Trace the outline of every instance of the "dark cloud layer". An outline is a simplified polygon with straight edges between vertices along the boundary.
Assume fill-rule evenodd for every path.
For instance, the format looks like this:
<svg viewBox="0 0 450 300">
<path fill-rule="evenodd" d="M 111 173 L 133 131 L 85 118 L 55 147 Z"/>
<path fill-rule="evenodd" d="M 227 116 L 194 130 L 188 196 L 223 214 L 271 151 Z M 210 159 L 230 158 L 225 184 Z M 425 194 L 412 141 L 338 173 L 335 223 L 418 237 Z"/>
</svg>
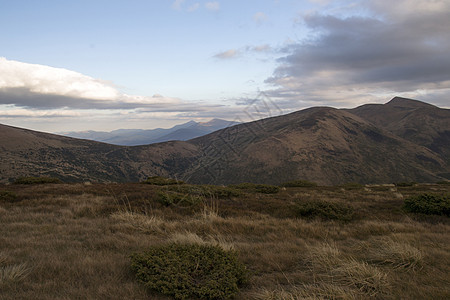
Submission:
<svg viewBox="0 0 450 300">
<path fill-rule="evenodd" d="M 403 14 L 388 11 L 388 2 L 372 1 L 373 12 L 371 17 L 341 17 L 328 15 L 314 14 L 304 17 L 303 22 L 311 31 L 311 37 L 283 49 L 286 55 L 279 59 L 279 65 L 267 82 L 275 84 L 280 89 L 270 92 L 272 96 L 289 96 L 293 98 L 337 98 L 336 91 L 341 91 L 343 96 L 351 96 L 374 93 L 393 92 L 414 92 L 421 89 L 427 90 L 431 92 L 450 87 L 450 16 L 450 5 L 443 4 L 440 10 L 433 10 Z"/>
</svg>

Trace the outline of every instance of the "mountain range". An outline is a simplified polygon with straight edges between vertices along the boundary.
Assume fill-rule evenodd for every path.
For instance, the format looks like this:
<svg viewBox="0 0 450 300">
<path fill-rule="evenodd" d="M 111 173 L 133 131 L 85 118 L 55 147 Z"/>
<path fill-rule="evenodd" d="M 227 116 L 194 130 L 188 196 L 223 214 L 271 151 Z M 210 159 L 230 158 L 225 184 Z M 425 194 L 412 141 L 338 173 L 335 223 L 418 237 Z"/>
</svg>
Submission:
<svg viewBox="0 0 450 300">
<path fill-rule="evenodd" d="M 95 131 L 62 132 L 59 134 L 66 136 L 103 142 L 116 145 L 133 146 L 150 144 L 175 140 L 184 141 L 208 134 L 209 133 L 231 126 L 239 124 L 240 123 L 219 119 L 213 119 L 208 122 L 200 122 L 190 121 L 186 123 L 174 126 L 174 127 L 167 129 L 160 128 L 148 130 L 138 129 L 120 129 L 109 132 Z"/>
<path fill-rule="evenodd" d="M 120 146 L 104 143 L 67 137 L 0 125 L 0 182 L 9 182 L 20 176 L 51 176 L 60 178 L 65 181 L 88 181 L 111 182 L 137 181 L 156 175 L 177 178 L 193 183 L 228 184 L 243 182 L 278 184 L 286 181 L 299 179 L 312 181 L 326 185 L 350 182 L 367 183 L 381 183 L 410 181 L 423 182 L 432 182 L 450 179 L 450 110 L 441 108 L 415 100 L 397 97 L 385 104 L 368 104 L 352 109 L 339 109 L 328 107 L 315 107 L 284 115 L 232 126 L 186 141 L 174 141 L 138 146 Z"/>
</svg>

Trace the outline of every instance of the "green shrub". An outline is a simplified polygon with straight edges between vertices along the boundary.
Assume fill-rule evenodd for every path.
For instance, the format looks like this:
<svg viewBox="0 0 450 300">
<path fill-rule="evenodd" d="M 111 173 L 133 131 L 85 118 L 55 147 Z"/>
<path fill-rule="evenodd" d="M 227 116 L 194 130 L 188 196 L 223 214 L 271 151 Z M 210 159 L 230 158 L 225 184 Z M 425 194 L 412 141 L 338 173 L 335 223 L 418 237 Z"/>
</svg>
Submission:
<svg viewBox="0 0 450 300">
<path fill-rule="evenodd" d="M 182 181 L 170 178 L 167 178 L 159 176 L 151 176 L 153 177 L 148 177 L 146 181 L 142 182 L 146 184 L 165 186 L 163 185 L 175 185 L 184 184 L 184 182 Z"/>
<path fill-rule="evenodd" d="M 175 205 L 184 206 L 192 206 L 197 204 L 202 203 L 203 199 L 202 197 L 196 195 L 192 195 L 180 193 L 172 191 L 159 191 L 156 200 L 165 206 Z"/>
<path fill-rule="evenodd" d="M 235 251 L 226 251 L 217 246 L 192 244 L 187 245 L 177 244 L 168 244 L 170 245 L 152 247 L 147 251 L 143 253 L 136 253 L 131 255 L 131 268 L 135 273 L 138 281 L 142 283 L 148 288 L 173 297 L 177 299 L 227 299 L 235 297 L 239 290 L 239 286 L 246 282 L 248 273 L 244 265 L 239 262 Z"/>
<path fill-rule="evenodd" d="M 265 184 L 244 183 L 239 184 L 235 185 L 230 185 L 229 188 L 232 188 L 241 190 L 245 190 L 251 192 L 269 194 L 274 194 L 279 192 L 279 187 L 277 186 Z"/>
<path fill-rule="evenodd" d="M 292 181 L 286 182 L 281 184 L 282 187 L 316 187 L 317 185 L 317 183 L 304 180 L 294 180 L 296 181 Z"/>
<path fill-rule="evenodd" d="M 191 195 L 209 198 L 228 199 L 232 197 L 237 197 L 241 195 L 240 191 L 233 188 L 211 185 L 182 185 L 180 186 L 176 186 L 168 187 L 168 190 L 177 192 L 182 194 Z"/>
<path fill-rule="evenodd" d="M 297 204 L 297 215 L 302 217 L 313 218 L 320 218 L 326 220 L 336 220 L 343 221 L 347 222 L 352 220 L 354 216 L 354 209 L 350 205 L 342 203 L 319 200 L 315 200 L 317 201 L 312 201 L 300 203 Z"/>
<path fill-rule="evenodd" d="M 57 183 L 61 183 L 61 180 L 57 178 L 49 177 L 18 177 L 14 182 L 14 184 L 44 184 Z"/>
<path fill-rule="evenodd" d="M 450 216 L 450 195 L 425 194 L 414 196 L 405 199 L 404 204 L 404 209 L 409 212 L 415 213 L 419 213 L 433 215 L 441 215 Z"/>
<path fill-rule="evenodd" d="M 9 202 L 16 202 L 18 197 L 17 196 L 14 192 L 6 191 L 0 191 L 0 201 Z"/>
<path fill-rule="evenodd" d="M 413 186 L 417 184 L 416 182 L 399 182 L 394 184 L 398 187 L 409 187 Z"/>
<path fill-rule="evenodd" d="M 353 182 L 349 182 L 351 183 L 346 183 L 338 186 L 346 190 L 353 190 L 362 189 L 364 186 L 361 184 Z"/>
</svg>

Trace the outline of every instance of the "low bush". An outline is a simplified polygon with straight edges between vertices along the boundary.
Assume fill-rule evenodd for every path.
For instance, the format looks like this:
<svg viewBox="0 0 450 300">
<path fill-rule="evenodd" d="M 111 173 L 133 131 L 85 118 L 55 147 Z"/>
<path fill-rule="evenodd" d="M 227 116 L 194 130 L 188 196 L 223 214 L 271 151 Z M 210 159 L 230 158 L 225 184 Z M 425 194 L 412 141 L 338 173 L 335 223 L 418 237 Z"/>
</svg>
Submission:
<svg viewBox="0 0 450 300">
<path fill-rule="evenodd" d="M 394 184 L 396 185 L 394 186 L 401 187 L 409 187 L 414 186 L 418 183 L 414 182 L 399 182 Z"/>
<path fill-rule="evenodd" d="M 421 194 L 419 195 L 410 197 L 404 200 L 404 209 L 409 212 L 415 213 L 419 213 L 431 215 L 441 215 L 450 216 L 450 195 L 425 194 Z"/>
<path fill-rule="evenodd" d="M 240 191 L 230 187 L 217 186 L 213 185 L 182 185 L 180 186 L 168 187 L 168 190 L 177 192 L 182 194 L 198 196 L 206 198 L 228 199 L 232 197 L 237 197 L 241 195 Z"/>
<path fill-rule="evenodd" d="M 297 204 L 297 215 L 301 217 L 312 218 L 320 218 L 324 220 L 337 220 L 347 222 L 352 220 L 354 216 L 354 209 L 350 205 L 342 203 L 319 200 L 314 201 L 302 202 Z"/>
<path fill-rule="evenodd" d="M 188 207 L 186 206 L 192 206 L 197 204 L 202 203 L 203 199 L 202 197 L 195 195 L 184 194 L 182 193 L 171 191 L 160 191 L 157 195 L 157 201 L 165 206 L 176 205 Z"/>
<path fill-rule="evenodd" d="M 259 193 L 270 194 L 274 194 L 278 193 L 280 188 L 277 186 L 265 184 L 244 183 L 239 184 L 235 185 L 230 185 L 229 188 L 232 188 L 241 190 L 245 190 L 249 192 Z"/>
<path fill-rule="evenodd" d="M 153 247 L 143 253 L 136 253 L 131 255 L 131 268 L 135 273 L 138 281 L 142 283 L 148 288 L 173 297 L 177 299 L 229 299 L 235 297 L 239 291 L 239 286 L 245 283 L 248 277 L 248 273 L 244 265 L 238 261 L 237 253 L 233 251 L 225 251 L 221 247 L 209 245 L 187 244 L 171 244 L 167 245 Z"/>
<path fill-rule="evenodd" d="M 16 202 L 18 199 L 17 195 L 13 192 L 7 191 L 0 191 L 0 202 Z"/>
<path fill-rule="evenodd" d="M 49 177 L 18 177 L 14 182 L 14 184 L 46 184 L 57 183 L 61 183 L 61 180 L 57 178 Z"/>
<path fill-rule="evenodd" d="M 292 181 L 286 182 L 281 184 L 282 187 L 316 187 L 317 185 L 317 183 L 304 180 L 294 180 L 296 181 Z"/>
<path fill-rule="evenodd" d="M 351 183 L 346 183 L 338 186 L 346 190 L 353 190 L 362 189 L 364 186 L 361 184 L 353 182 L 349 182 Z"/>
<path fill-rule="evenodd" d="M 170 178 L 167 178 L 159 176 L 151 176 L 153 177 L 148 177 L 147 180 L 143 181 L 143 183 L 147 184 L 164 186 L 165 185 L 175 185 L 184 184 L 184 182 L 182 181 Z"/>
</svg>

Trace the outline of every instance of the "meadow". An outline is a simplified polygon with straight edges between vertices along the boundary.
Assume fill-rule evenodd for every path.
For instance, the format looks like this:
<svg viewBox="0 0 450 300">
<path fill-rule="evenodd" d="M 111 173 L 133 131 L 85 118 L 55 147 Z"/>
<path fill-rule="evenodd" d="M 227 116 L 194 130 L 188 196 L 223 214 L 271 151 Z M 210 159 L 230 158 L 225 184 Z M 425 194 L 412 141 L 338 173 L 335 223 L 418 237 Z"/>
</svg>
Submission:
<svg viewBox="0 0 450 300">
<path fill-rule="evenodd" d="M 449 197 L 450 184 L 408 184 L 363 186 L 356 184 L 328 187 L 299 182 L 281 187 L 247 184 L 226 187 L 179 184 L 162 180 L 148 183 L 107 184 L 85 183 L 70 184 L 60 183 L 0 185 L 0 299 L 173 299 L 157 291 L 147 288 L 139 281 L 131 267 L 131 255 L 154 247 L 173 244 L 192 245 L 210 245 L 235 253 L 246 269 L 248 279 L 242 284 L 234 298 L 241 299 L 450 299 L 450 218 L 446 215 L 415 213 L 405 210 L 404 201 L 423 194 Z"/>
</svg>

